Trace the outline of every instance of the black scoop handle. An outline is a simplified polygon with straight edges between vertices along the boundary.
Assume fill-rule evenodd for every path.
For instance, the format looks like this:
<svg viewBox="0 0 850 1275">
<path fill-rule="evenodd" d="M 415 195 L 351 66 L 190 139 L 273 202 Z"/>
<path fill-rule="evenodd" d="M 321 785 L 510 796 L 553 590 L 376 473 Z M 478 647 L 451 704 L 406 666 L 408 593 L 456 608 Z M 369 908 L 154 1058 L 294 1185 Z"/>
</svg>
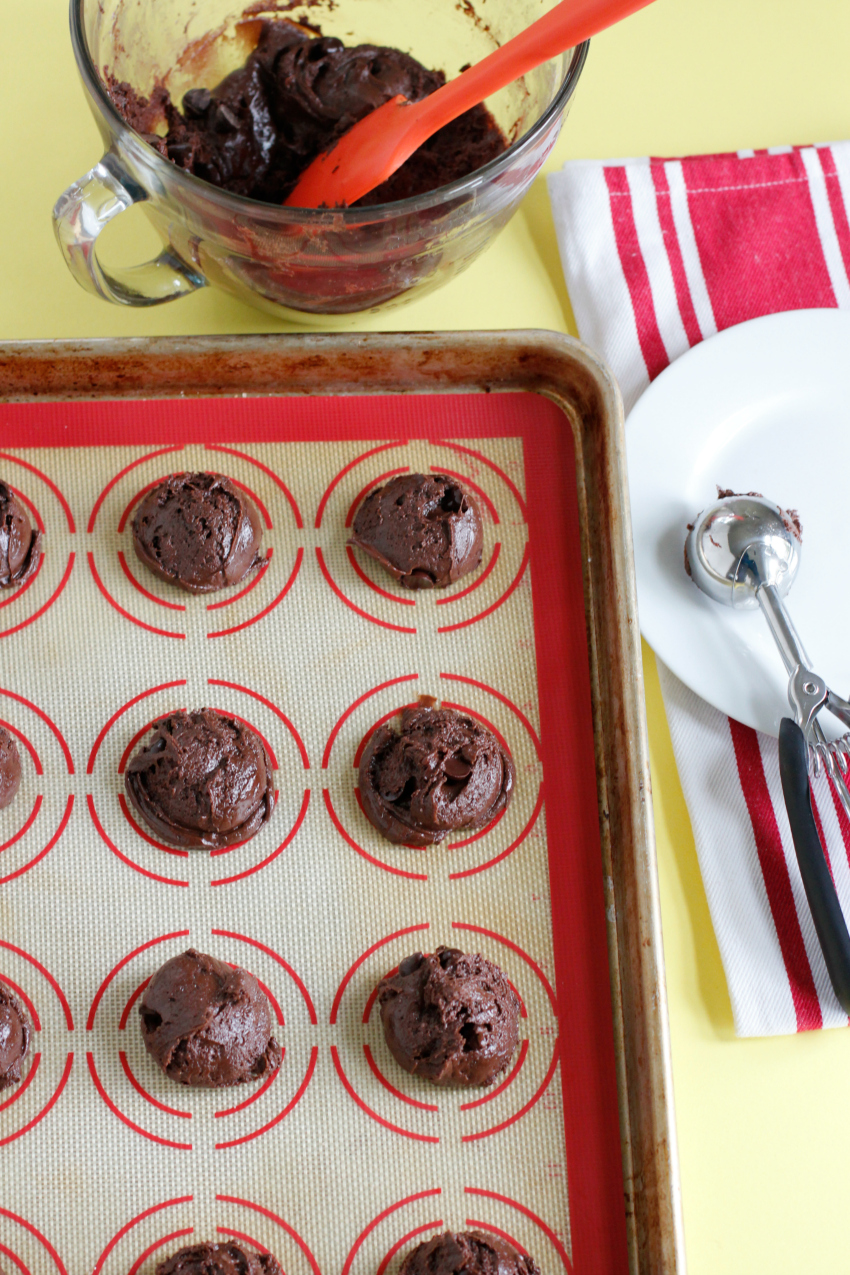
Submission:
<svg viewBox="0 0 850 1275">
<path fill-rule="evenodd" d="M 786 717 L 781 720 L 779 736 L 779 758 L 782 787 L 794 845 L 804 887 L 829 976 L 837 998 L 845 1012 L 850 1016 L 850 936 L 820 840 L 812 811 L 808 770 L 808 750 L 802 730 L 791 718 Z"/>
</svg>

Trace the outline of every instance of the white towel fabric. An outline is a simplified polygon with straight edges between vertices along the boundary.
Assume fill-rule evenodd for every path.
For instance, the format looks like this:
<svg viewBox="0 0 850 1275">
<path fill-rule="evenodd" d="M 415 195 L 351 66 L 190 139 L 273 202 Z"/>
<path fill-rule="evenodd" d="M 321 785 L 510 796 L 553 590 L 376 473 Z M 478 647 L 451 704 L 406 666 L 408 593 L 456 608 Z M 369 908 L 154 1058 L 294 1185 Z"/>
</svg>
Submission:
<svg viewBox="0 0 850 1275">
<path fill-rule="evenodd" d="M 780 148 L 668 160 L 574 161 L 549 178 L 549 191 L 568 289 L 581 338 L 601 353 L 619 379 L 627 413 L 656 374 L 692 345 L 722 329 L 763 314 L 812 307 L 850 307 L 850 141 L 830 145 Z M 849 1024 L 831 989 L 799 875 L 780 786 L 776 741 L 722 715 L 691 692 L 659 662 L 661 684 L 678 768 L 693 827 L 702 876 L 730 992 L 736 1031 L 743 1036 L 778 1034 Z M 815 815 L 845 915 L 850 916 L 850 824 L 831 784 L 824 777 L 812 783 Z"/>
</svg>

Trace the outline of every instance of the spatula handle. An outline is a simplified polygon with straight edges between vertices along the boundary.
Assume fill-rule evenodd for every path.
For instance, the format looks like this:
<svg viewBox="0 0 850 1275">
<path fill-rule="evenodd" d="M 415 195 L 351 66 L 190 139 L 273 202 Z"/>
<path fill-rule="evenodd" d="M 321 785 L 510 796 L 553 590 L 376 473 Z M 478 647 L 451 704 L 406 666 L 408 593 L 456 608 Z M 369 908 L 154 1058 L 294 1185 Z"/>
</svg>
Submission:
<svg viewBox="0 0 850 1275">
<path fill-rule="evenodd" d="M 423 120 L 428 119 L 429 133 L 454 119 L 545 61 L 562 53 L 649 4 L 653 0 L 562 0 L 557 6 L 526 29 L 418 104 L 417 111 Z"/>
</svg>

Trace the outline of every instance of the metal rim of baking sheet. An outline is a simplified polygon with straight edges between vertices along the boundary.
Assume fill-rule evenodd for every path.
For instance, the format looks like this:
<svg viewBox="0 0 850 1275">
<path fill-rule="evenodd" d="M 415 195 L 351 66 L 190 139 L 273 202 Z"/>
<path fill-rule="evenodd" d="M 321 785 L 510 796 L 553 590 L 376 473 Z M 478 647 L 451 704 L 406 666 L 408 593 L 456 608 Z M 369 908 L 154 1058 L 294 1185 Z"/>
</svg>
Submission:
<svg viewBox="0 0 850 1275">
<path fill-rule="evenodd" d="M 632 1275 L 684 1275 L 685 1263 L 663 953 L 621 397 L 612 374 L 594 352 L 575 339 L 548 331 L 138 338 L 0 343 L 0 402 L 236 395 L 319 395 L 535 391 L 553 401 L 569 420 L 575 445 L 599 808 L 615 1039 L 626 1213 Z"/>
</svg>

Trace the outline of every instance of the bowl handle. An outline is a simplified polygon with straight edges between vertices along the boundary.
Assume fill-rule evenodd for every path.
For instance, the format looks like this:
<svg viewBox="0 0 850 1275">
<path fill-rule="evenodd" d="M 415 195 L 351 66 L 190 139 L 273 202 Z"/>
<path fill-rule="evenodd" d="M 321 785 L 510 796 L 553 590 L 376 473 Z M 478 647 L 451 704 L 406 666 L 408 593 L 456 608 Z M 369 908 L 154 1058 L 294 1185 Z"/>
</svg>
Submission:
<svg viewBox="0 0 850 1275">
<path fill-rule="evenodd" d="M 102 229 L 115 217 L 134 204 L 144 202 L 150 196 L 122 168 L 114 154 L 108 152 L 97 165 L 62 194 L 53 208 L 54 231 L 67 266 L 78 283 L 88 291 L 113 303 L 132 306 L 151 306 L 172 300 L 206 286 L 207 279 L 168 248 L 164 249 L 153 261 L 108 273 L 99 262 L 96 251 L 96 240 Z"/>
</svg>

